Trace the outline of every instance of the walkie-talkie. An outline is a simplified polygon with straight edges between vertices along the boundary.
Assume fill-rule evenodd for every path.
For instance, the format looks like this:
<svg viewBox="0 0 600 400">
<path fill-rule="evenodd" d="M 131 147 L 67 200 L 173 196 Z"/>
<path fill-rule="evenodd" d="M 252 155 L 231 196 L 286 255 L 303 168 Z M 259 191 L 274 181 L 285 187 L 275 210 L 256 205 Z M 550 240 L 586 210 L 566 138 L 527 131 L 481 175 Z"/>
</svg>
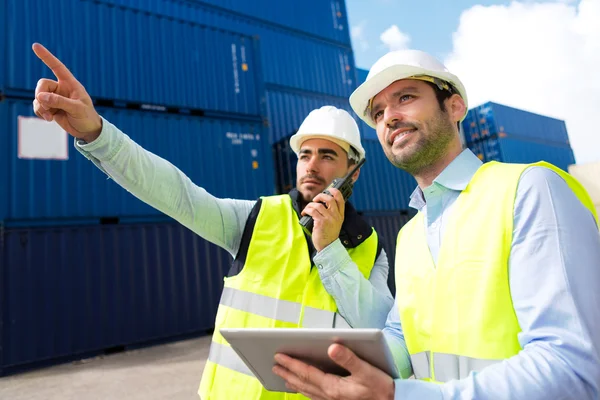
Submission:
<svg viewBox="0 0 600 400">
<path fill-rule="evenodd" d="M 337 178 L 332 181 L 332 183 L 322 192 L 331 195 L 328 189 L 333 188 L 338 189 L 341 193 L 346 202 L 352 193 L 353 183 L 352 177 L 357 170 L 365 163 L 366 159 L 364 158 L 358 162 L 352 170 L 343 178 Z M 301 218 L 299 222 L 300 224 L 308 235 L 312 235 L 312 233 L 314 222 L 312 216 L 306 215 Z"/>
</svg>

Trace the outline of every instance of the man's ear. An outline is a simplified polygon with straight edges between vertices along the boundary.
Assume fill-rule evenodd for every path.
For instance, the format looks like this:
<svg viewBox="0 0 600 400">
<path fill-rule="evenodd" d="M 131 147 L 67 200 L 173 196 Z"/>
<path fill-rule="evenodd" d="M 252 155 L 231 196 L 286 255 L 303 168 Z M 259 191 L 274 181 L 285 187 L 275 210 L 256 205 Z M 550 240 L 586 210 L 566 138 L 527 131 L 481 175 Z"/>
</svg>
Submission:
<svg viewBox="0 0 600 400">
<path fill-rule="evenodd" d="M 356 182 L 360 174 L 361 168 L 360 168 L 353 174 L 352 178 L 353 184 Z M 354 166 L 351 167 L 354 168 Z"/>
<path fill-rule="evenodd" d="M 453 122 L 458 123 L 466 113 L 466 106 L 464 100 L 461 96 L 457 94 L 453 94 L 447 101 L 447 109 Z"/>
</svg>

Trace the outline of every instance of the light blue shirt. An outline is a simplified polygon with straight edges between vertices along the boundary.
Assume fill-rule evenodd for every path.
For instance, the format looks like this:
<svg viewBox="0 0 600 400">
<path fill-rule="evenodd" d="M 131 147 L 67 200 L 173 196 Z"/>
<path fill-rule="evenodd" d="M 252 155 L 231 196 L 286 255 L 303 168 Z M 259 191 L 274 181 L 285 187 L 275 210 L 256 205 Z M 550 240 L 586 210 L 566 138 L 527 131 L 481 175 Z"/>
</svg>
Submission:
<svg viewBox="0 0 600 400">
<path fill-rule="evenodd" d="M 600 234 L 592 214 L 582 204 L 559 175 L 547 168 L 531 167 L 523 173 L 519 182 L 515 203 L 513 240 L 509 264 L 509 281 L 513 304 L 522 332 L 517 336 L 523 350 L 517 355 L 463 379 L 440 384 L 410 379 L 395 379 L 395 396 L 396 400 L 419 399 L 600 399 Z M 424 213 L 429 248 L 436 262 L 446 223 L 456 200 L 482 163 L 470 150 L 464 150 L 434 181 L 431 186 L 422 191 L 418 188 L 412 193 L 410 206 Z M 405 342 L 396 301 L 387 319 L 384 332 L 403 378 L 411 376 L 412 370 Z"/>
<path fill-rule="evenodd" d="M 246 222 L 256 201 L 252 200 L 226 199 L 216 198 L 192 181 L 178 168 L 166 160 L 144 149 L 103 117 L 103 126 L 100 136 L 90 144 L 75 139 L 75 148 L 118 184 L 142 201 L 171 217 L 205 239 L 223 248 L 235 257 L 239 249 Z M 364 277 L 338 238 L 313 258 L 325 289 L 335 300 L 340 313 L 353 328 L 377 328 L 382 327 L 394 301 L 387 284 L 389 268 L 387 257 L 383 249 L 377 258 L 368 279 Z M 136 132 L 140 137 L 145 132 Z"/>
</svg>

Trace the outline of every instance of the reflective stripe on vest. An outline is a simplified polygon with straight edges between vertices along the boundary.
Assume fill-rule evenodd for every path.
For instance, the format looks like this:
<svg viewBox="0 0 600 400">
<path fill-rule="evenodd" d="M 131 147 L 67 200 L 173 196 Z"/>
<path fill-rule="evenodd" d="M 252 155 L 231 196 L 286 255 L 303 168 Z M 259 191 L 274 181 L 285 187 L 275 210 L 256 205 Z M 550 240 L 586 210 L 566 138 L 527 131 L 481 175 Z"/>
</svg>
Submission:
<svg viewBox="0 0 600 400">
<path fill-rule="evenodd" d="M 422 352 L 410 355 L 413 372 L 416 379 L 424 379 L 431 378 L 430 369 L 430 363 L 429 358 L 430 354 L 427 350 L 426 352 Z"/>
<path fill-rule="evenodd" d="M 208 360 L 214 363 L 246 375 L 254 376 L 250 370 L 242 360 L 232 348 L 226 345 L 220 344 L 213 341 L 211 344 L 209 353 Z"/>
<path fill-rule="evenodd" d="M 339 313 L 308 307 L 304 307 L 304 316 L 300 322 L 302 308 L 301 304 L 280 299 L 276 299 L 258 294 L 227 287 L 225 287 L 219 304 L 242 311 L 289 323 L 300 323 L 303 328 L 350 328 L 349 324 Z"/>
<path fill-rule="evenodd" d="M 478 372 L 489 366 L 493 365 L 503 360 L 488 360 L 442 353 L 433 353 L 433 369 L 436 381 L 441 382 L 445 382 L 467 378 L 470 372 Z M 410 356 L 414 375 L 416 379 L 427 379 L 431 378 L 430 352 L 427 351 L 414 354 Z"/>
<path fill-rule="evenodd" d="M 286 322 L 297 323 L 301 316 L 301 305 L 296 303 L 239 290 L 233 288 L 225 287 L 222 295 L 220 304 L 238 310 Z M 255 376 L 238 355 L 230 346 L 218 343 L 213 341 L 210 348 L 208 360 L 221 366 L 249 376 Z M 351 328 L 347 322 L 340 314 L 305 306 L 302 327 L 307 328 L 327 328 L 346 329 Z"/>
</svg>

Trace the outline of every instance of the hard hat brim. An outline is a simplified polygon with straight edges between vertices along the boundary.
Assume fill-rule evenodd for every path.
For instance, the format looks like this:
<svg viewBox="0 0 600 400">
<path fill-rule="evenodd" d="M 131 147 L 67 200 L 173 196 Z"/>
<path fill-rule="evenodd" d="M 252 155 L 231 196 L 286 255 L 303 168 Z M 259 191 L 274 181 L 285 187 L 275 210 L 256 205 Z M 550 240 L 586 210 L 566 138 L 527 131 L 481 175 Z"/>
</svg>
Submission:
<svg viewBox="0 0 600 400">
<path fill-rule="evenodd" d="M 358 154 L 360 158 L 364 158 L 365 152 L 361 145 L 359 149 L 345 140 L 335 137 L 331 135 L 323 134 L 316 134 L 306 133 L 304 134 L 297 134 L 291 137 L 289 142 L 291 148 L 294 153 L 298 154 L 303 143 L 308 140 L 313 139 L 320 139 L 327 140 L 338 145 L 350 156 L 350 148 L 352 147 Z"/>
<path fill-rule="evenodd" d="M 351 95 L 349 99 L 350 104 L 354 112 L 366 123 L 373 128 L 377 128 L 370 116 L 366 113 L 369 101 L 383 90 L 393 83 L 399 80 L 408 79 L 413 76 L 422 75 L 432 76 L 451 83 L 454 85 L 465 102 L 466 108 L 468 108 L 466 93 L 465 88 L 457 77 L 448 72 L 444 73 L 440 73 L 419 67 L 403 65 L 393 65 L 384 69 L 359 86 Z"/>
</svg>

